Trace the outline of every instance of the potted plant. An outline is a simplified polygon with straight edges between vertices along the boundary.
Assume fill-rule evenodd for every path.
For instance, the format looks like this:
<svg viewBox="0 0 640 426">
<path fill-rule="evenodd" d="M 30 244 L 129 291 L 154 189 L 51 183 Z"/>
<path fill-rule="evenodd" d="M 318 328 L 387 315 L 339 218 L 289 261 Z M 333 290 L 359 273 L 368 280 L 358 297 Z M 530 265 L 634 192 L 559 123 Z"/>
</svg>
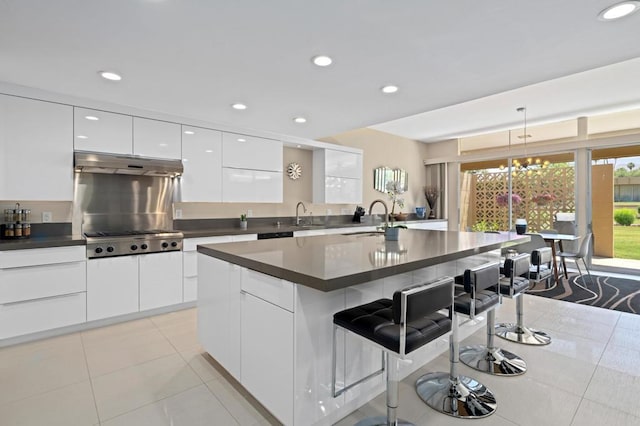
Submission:
<svg viewBox="0 0 640 426">
<path fill-rule="evenodd" d="M 386 185 L 387 194 L 392 202 L 392 208 L 390 214 L 390 220 L 402 220 L 406 219 L 406 214 L 400 212 L 396 214 L 395 209 L 396 203 L 400 209 L 404 208 L 404 198 L 400 198 L 400 195 L 404 193 L 404 187 L 403 189 L 398 181 L 389 181 Z"/>
<path fill-rule="evenodd" d="M 247 215 L 245 214 L 241 214 L 240 217 L 240 228 L 246 230 L 247 228 Z"/>
</svg>

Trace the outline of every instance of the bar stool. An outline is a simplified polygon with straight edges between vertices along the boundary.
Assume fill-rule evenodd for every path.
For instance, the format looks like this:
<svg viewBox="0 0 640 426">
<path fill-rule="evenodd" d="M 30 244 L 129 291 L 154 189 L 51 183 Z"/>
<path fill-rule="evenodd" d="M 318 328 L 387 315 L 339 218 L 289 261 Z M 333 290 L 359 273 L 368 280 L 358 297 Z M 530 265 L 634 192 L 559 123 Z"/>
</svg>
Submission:
<svg viewBox="0 0 640 426">
<path fill-rule="evenodd" d="M 470 286 L 465 292 L 457 296 L 454 301 L 454 312 L 452 320 L 452 333 L 450 337 L 450 369 L 449 373 L 442 372 L 428 373 L 420 377 L 416 383 L 416 392 L 423 401 L 432 408 L 442 413 L 459 418 L 480 418 L 489 416 L 495 412 L 497 405 L 495 397 L 491 391 L 482 384 L 472 378 L 458 374 L 459 353 L 458 330 L 459 313 L 463 313 L 472 317 L 499 302 L 499 297 L 497 293 L 486 289 L 497 283 L 499 276 L 499 265 L 495 263 L 489 263 L 464 272 L 469 277 L 466 281 Z"/>
<path fill-rule="evenodd" d="M 403 359 L 408 354 L 445 334 L 451 330 L 451 316 L 453 301 L 453 277 L 444 277 L 431 282 L 414 286 L 395 292 L 392 299 L 382 299 L 342 311 L 334 314 L 332 373 L 332 390 L 334 397 L 376 375 L 376 372 L 336 391 L 336 329 L 341 328 L 380 348 L 386 358 L 387 416 L 370 418 L 360 421 L 356 425 L 412 425 L 412 423 L 397 418 L 398 396 L 398 359 Z M 444 315 L 437 311 L 449 308 L 449 315 Z"/>
<path fill-rule="evenodd" d="M 547 247 L 534 250 L 530 256 L 525 253 L 512 258 L 507 258 L 505 261 L 504 273 L 505 277 L 501 281 L 500 289 L 502 294 L 507 297 L 516 299 L 516 309 L 517 323 L 503 323 L 496 325 L 496 335 L 504 339 L 518 343 L 533 345 L 545 345 L 551 343 L 551 337 L 544 332 L 526 327 L 524 325 L 524 317 L 523 300 L 524 294 L 530 285 L 530 280 L 521 276 L 526 274 L 528 276 L 530 272 L 529 257 L 537 262 L 546 260 L 551 254 L 551 248 Z M 549 268 L 548 275 L 550 278 L 552 272 Z"/>
<path fill-rule="evenodd" d="M 524 374 L 527 368 L 524 360 L 517 355 L 494 345 L 495 329 L 495 309 L 500 303 L 501 282 L 498 263 L 491 268 L 487 267 L 482 273 L 475 273 L 470 270 L 466 270 L 463 276 L 463 282 L 466 293 L 455 299 L 455 311 L 469 316 L 472 320 L 476 315 L 487 311 L 487 336 L 486 345 L 480 345 L 466 346 L 460 349 L 459 356 L 460 361 L 472 368 L 492 375 L 513 376 Z M 482 305 L 478 306 L 478 300 L 482 300 Z"/>
<path fill-rule="evenodd" d="M 529 268 L 527 277 L 530 284 L 536 284 L 545 280 L 546 284 L 545 287 L 548 289 L 555 288 L 558 282 L 554 282 L 553 286 L 549 285 L 553 276 L 552 261 L 553 263 L 553 253 L 552 248 L 548 247 L 536 249 L 531 252 L 530 259 L 531 266 Z"/>
</svg>

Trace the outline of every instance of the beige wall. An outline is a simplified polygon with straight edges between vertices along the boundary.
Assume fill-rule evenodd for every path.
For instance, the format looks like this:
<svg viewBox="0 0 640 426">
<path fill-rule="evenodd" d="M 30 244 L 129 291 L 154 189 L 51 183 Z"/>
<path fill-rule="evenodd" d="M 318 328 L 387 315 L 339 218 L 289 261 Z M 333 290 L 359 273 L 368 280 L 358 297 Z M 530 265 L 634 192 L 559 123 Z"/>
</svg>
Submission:
<svg viewBox="0 0 640 426">
<path fill-rule="evenodd" d="M 42 212 L 52 212 L 52 222 L 65 223 L 71 222 L 72 218 L 72 202 L 60 201 L 51 201 L 5 200 L 0 200 L 0 213 L 4 214 L 4 209 L 14 209 L 16 202 L 20 202 L 20 209 L 31 209 L 31 223 L 42 223 Z M 2 215 L 1 223 L 4 218 Z"/>
</svg>

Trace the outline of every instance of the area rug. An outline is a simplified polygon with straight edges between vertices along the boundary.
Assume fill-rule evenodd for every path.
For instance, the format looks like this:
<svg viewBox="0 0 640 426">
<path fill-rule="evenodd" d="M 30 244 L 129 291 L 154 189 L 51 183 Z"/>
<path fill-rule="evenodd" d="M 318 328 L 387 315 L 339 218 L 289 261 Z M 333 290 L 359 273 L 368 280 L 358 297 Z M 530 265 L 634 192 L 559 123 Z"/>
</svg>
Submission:
<svg viewBox="0 0 640 426">
<path fill-rule="evenodd" d="M 593 284 L 589 279 L 588 275 L 569 274 L 569 279 L 562 278 L 561 282 L 549 289 L 545 289 L 545 283 L 539 283 L 532 289 L 528 290 L 529 294 L 582 304 L 637 314 L 640 314 L 640 280 L 636 280 L 593 275 Z"/>
</svg>

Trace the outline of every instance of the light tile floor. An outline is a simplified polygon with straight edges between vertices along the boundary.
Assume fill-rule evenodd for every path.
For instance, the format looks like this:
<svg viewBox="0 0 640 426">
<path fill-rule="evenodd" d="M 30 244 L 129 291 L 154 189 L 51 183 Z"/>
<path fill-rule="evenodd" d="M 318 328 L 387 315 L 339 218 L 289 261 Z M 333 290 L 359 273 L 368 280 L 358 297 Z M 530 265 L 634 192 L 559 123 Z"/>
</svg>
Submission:
<svg viewBox="0 0 640 426">
<path fill-rule="evenodd" d="M 131 426 L 261 425 L 278 424 L 264 409 L 215 367 L 199 345 L 196 336 L 196 309 L 178 312 L 0 349 L 0 425 Z M 526 295 L 524 300 L 526 324 L 546 330 L 554 338 L 551 345 L 540 347 L 525 346 L 497 339 L 501 346 L 520 355 L 527 361 L 529 369 L 525 375 L 513 378 L 492 377 L 461 366 L 461 373 L 477 378 L 493 390 L 498 400 L 498 410 L 492 417 L 471 422 L 480 425 L 640 425 L 640 409 L 636 396 L 640 393 L 640 316 Z M 400 415 L 418 425 L 467 425 L 468 421 L 454 419 L 436 412 L 425 406 L 416 395 L 413 386 L 417 378 L 428 371 L 448 371 L 448 356 L 443 354 L 403 381 L 400 390 Z M 381 394 L 369 403 L 347 416 L 338 425 L 350 425 L 367 416 L 385 414 L 385 395 Z M 515 318 L 514 302 L 506 299 L 497 312 L 497 320 L 512 322 Z M 483 343 L 485 336 L 482 329 L 461 344 Z"/>
</svg>

